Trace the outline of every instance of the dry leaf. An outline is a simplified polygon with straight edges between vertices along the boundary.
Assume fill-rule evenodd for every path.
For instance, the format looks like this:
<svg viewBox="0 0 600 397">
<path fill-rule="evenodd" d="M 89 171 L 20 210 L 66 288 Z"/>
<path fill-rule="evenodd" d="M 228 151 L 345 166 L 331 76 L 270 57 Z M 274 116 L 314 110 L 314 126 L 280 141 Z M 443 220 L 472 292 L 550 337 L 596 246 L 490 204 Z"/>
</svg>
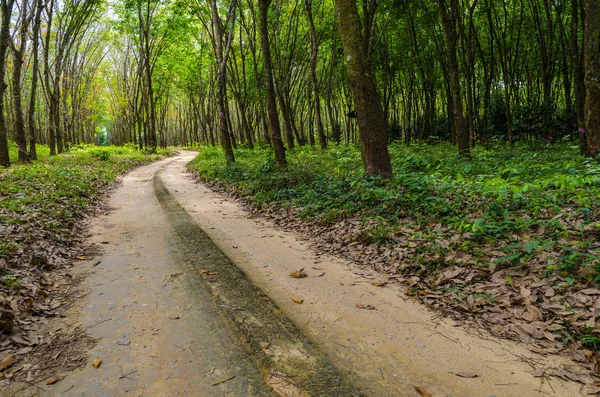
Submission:
<svg viewBox="0 0 600 397">
<path fill-rule="evenodd" d="M 303 298 L 295 296 L 291 296 L 291 300 L 295 302 L 295 303 L 302 304 L 304 300 Z"/>
<path fill-rule="evenodd" d="M 532 372 L 532 375 L 537 378 L 541 377 L 543 376 L 545 372 L 545 368 L 540 368 Z"/>
<path fill-rule="evenodd" d="M 201 269 L 200 272 L 201 274 L 210 275 L 216 275 L 217 273 L 213 271 L 210 271 L 206 269 Z"/>
<path fill-rule="evenodd" d="M 290 277 L 295 278 L 306 278 L 308 274 L 304 273 L 304 268 L 301 268 L 300 270 L 290 273 Z"/>
<path fill-rule="evenodd" d="M 382 287 L 387 285 L 389 283 L 385 282 L 372 282 L 371 284 L 376 287 Z"/>
<path fill-rule="evenodd" d="M 419 386 L 415 386 L 413 385 L 416 391 L 420 393 L 422 397 L 431 397 L 431 394 L 428 392 L 423 388 Z"/>
<path fill-rule="evenodd" d="M 101 366 L 102 360 L 98 358 L 97 358 L 92 362 L 93 367 L 95 368 L 99 368 L 100 364 Z"/>
<path fill-rule="evenodd" d="M 464 372 L 452 373 L 455 374 L 457 376 L 464 378 L 475 378 L 479 376 L 476 373 L 468 371 L 462 371 Z"/>
<path fill-rule="evenodd" d="M 325 275 L 325 272 L 321 272 L 314 277 L 321 277 Z"/>
<path fill-rule="evenodd" d="M 283 315 L 283 312 L 279 309 L 274 309 L 273 312 L 278 315 Z"/>
<path fill-rule="evenodd" d="M 55 376 L 47 380 L 46 384 L 49 385 L 51 385 L 56 383 L 64 379 L 66 377 L 62 375 L 57 375 L 59 376 Z"/>
<path fill-rule="evenodd" d="M 3 356 L 1 360 L 0 361 L 0 370 L 3 370 L 12 366 L 15 362 L 15 356 L 12 354 L 8 354 L 4 356 Z"/>
<path fill-rule="evenodd" d="M 260 347 L 265 350 L 270 348 L 270 344 L 267 342 L 260 342 Z"/>
<path fill-rule="evenodd" d="M 355 304 L 356 307 L 360 309 L 371 310 L 375 310 L 377 309 L 373 306 L 369 304 Z"/>
</svg>

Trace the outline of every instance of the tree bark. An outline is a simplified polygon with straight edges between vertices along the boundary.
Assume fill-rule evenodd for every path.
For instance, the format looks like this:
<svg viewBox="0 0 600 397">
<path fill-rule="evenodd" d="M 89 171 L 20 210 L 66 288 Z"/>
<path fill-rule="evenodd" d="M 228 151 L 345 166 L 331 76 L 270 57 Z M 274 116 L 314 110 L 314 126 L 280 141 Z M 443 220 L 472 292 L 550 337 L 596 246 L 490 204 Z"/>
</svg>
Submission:
<svg viewBox="0 0 600 397">
<path fill-rule="evenodd" d="M 585 110 L 585 131 L 587 142 L 586 155 L 590 157 L 597 157 L 600 153 L 600 1 L 596 0 L 587 0 L 585 26 L 585 37 L 584 41 L 585 51 L 584 55 L 585 61 L 585 81 L 586 87 Z"/>
<path fill-rule="evenodd" d="M 228 163 L 233 163 L 235 159 L 232 146 L 233 139 L 230 135 L 228 119 L 226 92 L 227 85 L 226 74 L 226 65 L 232 38 L 233 32 L 233 19 L 235 16 L 235 9 L 236 1 L 232 0 L 230 12 L 231 23 L 231 27 L 225 49 L 223 43 L 223 31 L 217 7 L 216 0 L 210 0 L 214 47 L 217 64 L 216 76 L 217 82 L 217 108 L 219 120 L 219 128 L 222 146 Z"/>
<path fill-rule="evenodd" d="M 29 150 L 30 160 L 37 160 L 35 125 L 36 101 L 39 67 L 39 34 L 41 22 L 41 13 L 43 9 L 43 0 L 36 0 L 35 5 L 36 8 L 32 33 L 32 49 L 33 59 L 31 83 L 31 89 L 29 101 L 28 116 L 28 128 Z"/>
<path fill-rule="evenodd" d="M 378 175 L 385 179 L 392 179 L 392 167 L 387 145 L 387 124 L 375 82 L 372 73 L 368 53 L 368 47 L 361 31 L 361 24 L 356 3 L 356 0 L 335 0 L 336 11 L 338 22 L 338 27 L 344 50 L 347 71 L 354 102 L 360 133 L 361 151 L 365 175 Z"/>
<path fill-rule="evenodd" d="M 581 154 L 585 154 L 587 143 L 584 132 L 585 128 L 584 108 L 585 102 L 585 88 L 582 52 L 580 48 L 578 28 L 579 24 L 580 1 L 584 0 L 571 0 L 571 14 L 570 37 L 570 44 L 569 46 L 571 63 L 573 75 L 575 98 L 575 105 L 577 120 L 577 125 L 579 137 L 580 150 Z"/>
<path fill-rule="evenodd" d="M 442 23 L 444 29 L 447 47 L 448 74 L 450 94 L 452 95 L 454 131 L 458 145 L 459 154 L 464 157 L 470 157 L 469 135 L 468 131 L 465 127 L 465 123 L 460 86 L 459 71 L 457 56 L 457 31 L 456 27 L 459 10 L 458 0 L 450 0 L 450 10 L 447 10 L 446 0 L 437 0 Z"/>
<path fill-rule="evenodd" d="M 7 86 L 4 80 L 6 71 L 6 54 L 8 49 L 10 37 L 10 22 L 14 1 L 15 0 L 2 0 L 0 3 L 1 21 L 0 32 L 0 166 L 9 166 L 10 162 L 6 122 L 4 112 L 4 96 Z"/>
<path fill-rule="evenodd" d="M 30 162 L 27 150 L 27 141 L 25 128 L 24 115 L 22 103 L 22 86 L 21 82 L 24 53 L 26 50 L 26 44 L 29 21 L 28 22 L 27 0 L 21 0 L 20 23 L 18 30 L 19 34 L 15 35 L 19 38 L 19 43 L 12 42 L 11 45 L 13 56 L 12 83 L 12 93 L 14 116 L 14 125 L 15 141 L 17 145 L 18 153 L 18 161 L 25 163 Z"/>
<path fill-rule="evenodd" d="M 320 147 L 324 151 L 327 147 L 327 142 L 322 121 L 318 82 L 316 69 L 318 53 L 318 44 L 316 31 L 312 14 L 312 0 L 304 0 L 304 4 L 309 27 L 310 43 L 310 56 L 309 60 L 310 64 L 310 77 L 313 94 L 313 103 L 318 136 Z M 312 130 L 310 135 L 312 138 Z"/>
<path fill-rule="evenodd" d="M 277 111 L 276 96 L 273 80 L 273 75 L 268 30 L 267 17 L 270 0 L 258 0 L 259 14 L 259 29 L 261 40 L 261 47 L 263 55 L 263 72 L 265 83 L 268 119 L 271 132 L 271 138 L 275 154 L 275 158 L 276 164 L 280 167 L 286 166 L 285 148 L 283 144 L 279 119 Z"/>
</svg>

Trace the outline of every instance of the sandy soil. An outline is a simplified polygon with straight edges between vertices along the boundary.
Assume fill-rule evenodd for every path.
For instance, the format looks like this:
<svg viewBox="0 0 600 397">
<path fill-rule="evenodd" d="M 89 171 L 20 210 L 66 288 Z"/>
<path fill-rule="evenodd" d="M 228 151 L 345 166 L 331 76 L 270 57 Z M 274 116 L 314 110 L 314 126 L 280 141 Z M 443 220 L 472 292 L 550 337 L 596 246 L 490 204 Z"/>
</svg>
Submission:
<svg viewBox="0 0 600 397">
<path fill-rule="evenodd" d="M 493 338 L 483 332 L 454 325 L 407 298 L 396 287 L 370 285 L 378 276 L 344 261 L 316 253 L 304 236 L 278 230 L 265 221 L 251 216 L 238 205 L 193 180 L 184 167 L 196 154 L 184 151 L 176 157 L 138 169 L 127 175 L 108 201 L 112 210 L 94 221 L 89 242 L 103 248 L 102 255 L 81 264 L 77 272 L 90 273 L 82 287 L 87 294 L 60 322 L 81 324 L 99 342 L 89 351 L 90 361 L 84 369 L 70 373 L 55 385 L 30 388 L 17 395 L 86 396 L 223 396 L 275 395 L 273 389 L 291 396 L 318 395 L 420 396 L 414 386 L 422 387 L 434 396 L 580 396 L 580 385 L 530 375 L 535 369 L 559 367 L 570 363 L 559 357 L 541 357 L 512 342 Z M 307 278 L 290 278 L 289 273 L 305 267 Z M 97 370 L 91 363 L 96 357 L 103 361 Z M 476 373 L 476 378 L 460 378 L 461 373 Z M 291 296 L 303 299 L 301 304 L 292 301 Z"/>
</svg>

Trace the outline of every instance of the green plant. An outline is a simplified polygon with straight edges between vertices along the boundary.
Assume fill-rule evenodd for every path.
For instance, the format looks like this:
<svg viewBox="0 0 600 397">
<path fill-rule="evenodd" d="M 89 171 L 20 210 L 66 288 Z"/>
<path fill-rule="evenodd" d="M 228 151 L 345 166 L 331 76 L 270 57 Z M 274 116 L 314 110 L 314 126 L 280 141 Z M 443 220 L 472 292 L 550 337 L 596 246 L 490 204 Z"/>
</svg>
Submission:
<svg viewBox="0 0 600 397">
<path fill-rule="evenodd" d="M 5 275 L 2 279 L 3 283 L 11 290 L 16 289 L 20 287 L 20 280 L 19 278 L 12 275 Z"/>
</svg>

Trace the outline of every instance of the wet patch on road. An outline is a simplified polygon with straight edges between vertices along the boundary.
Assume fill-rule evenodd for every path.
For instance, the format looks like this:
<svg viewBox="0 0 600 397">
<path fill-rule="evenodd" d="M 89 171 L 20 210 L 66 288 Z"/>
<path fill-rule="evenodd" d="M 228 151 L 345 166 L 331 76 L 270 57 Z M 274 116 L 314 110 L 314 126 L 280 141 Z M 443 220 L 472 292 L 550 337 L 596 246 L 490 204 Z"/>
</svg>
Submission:
<svg viewBox="0 0 600 397">
<path fill-rule="evenodd" d="M 354 396 L 365 395 L 352 386 L 348 380 L 316 346 L 298 330 L 294 323 L 287 319 L 272 301 L 221 251 L 168 191 L 161 180 L 160 171 L 154 178 L 153 187 L 159 202 L 167 218 L 179 241 L 182 265 L 189 271 L 202 278 L 224 323 L 232 329 L 238 340 L 240 350 L 244 350 L 260 369 L 265 382 L 270 385 L 277 394 L 296 396 Z"/>
</svg>

